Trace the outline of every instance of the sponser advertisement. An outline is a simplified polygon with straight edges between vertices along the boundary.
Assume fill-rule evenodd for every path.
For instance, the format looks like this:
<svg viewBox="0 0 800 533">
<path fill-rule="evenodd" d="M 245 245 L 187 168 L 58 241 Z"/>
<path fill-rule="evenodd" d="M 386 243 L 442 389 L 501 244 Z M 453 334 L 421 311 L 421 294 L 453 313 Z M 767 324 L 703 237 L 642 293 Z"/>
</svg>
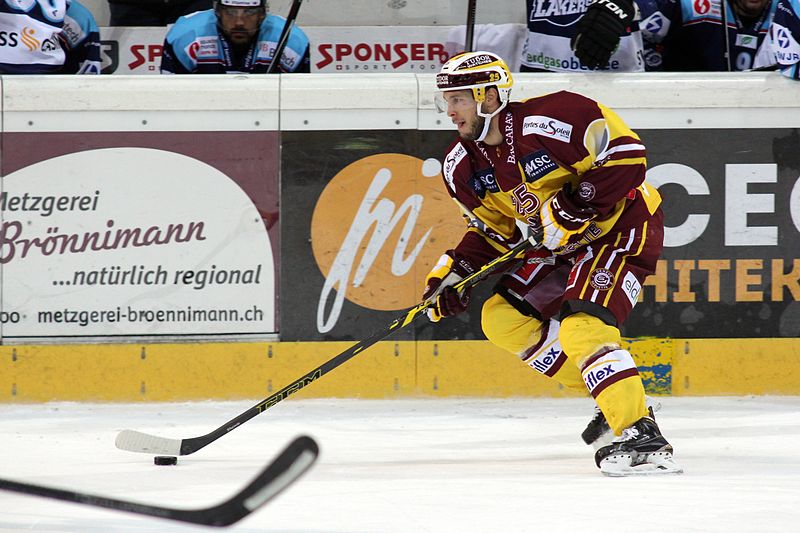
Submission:
<svg viewBox="0 0 800 533">
<path fill-rule="evenodd" d="M 278 251 L 277 132 L 189 132 L 183 133 L 74 133 L 4 134 L 3 187 L 0 196 L 0 266 L 2 270 L 2 333 L 3 339 L 125 337 L 179 337 L 187 335 L 268 335 L 276 333 L 275 301 Z"/>
<path fill-rule="evenodd" d="M 382 330 L 405 309 L 419 302 L 425 276 L 443 251 L 457 244 L 466 226 L 439 178 L 444 150 L 454 136 L 447 132 L 404 131 L 292 132 L 283 134 L 282 169 L 283 260 L 280 337 L 285 340 L 358 340 Z M 648 149 L 648 180 L 657 185 L 664 197 L 665 247 L 657 272 L 642 288 L 637 307 L 623 328 L 624 335 L 687 338 L 746 337 L 797 337 L 800 333 L 800 138 L 797 130 L 646 130 L 638 131 Z M 481 339 L 480 310 L 494 283 L 490 278 L 476 288 L 468 313 L 433 324 L 423 319 L 392 336 L 397 339 Z"/>
</svg>

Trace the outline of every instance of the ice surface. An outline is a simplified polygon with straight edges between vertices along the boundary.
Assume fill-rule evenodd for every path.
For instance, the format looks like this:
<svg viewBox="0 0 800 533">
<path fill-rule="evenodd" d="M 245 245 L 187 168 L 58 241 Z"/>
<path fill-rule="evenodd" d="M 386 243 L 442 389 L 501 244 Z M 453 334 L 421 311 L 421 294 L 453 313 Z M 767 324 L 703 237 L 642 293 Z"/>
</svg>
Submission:
<svg viewBox="0 0 800 533">
<path fill-rule="evenodd" d="M 0 477 L 173 507 L 190 508 L 216 504 L 240 488 L 295 435 L 308 434 L 321 444 L 320 460 L 306 476 L 271 503 L 228 529 L 241 532 L 334 533 L 646 532 L 800 532 L 800 397 L 686 398 L 660 397 L 663 407 L 657 416 L 663 432 L 676 448 L 675 459 L 686 469 L 684 475 L 615 479 L 602 476 L 594 464 L 592 451 L 579 437 L 593 410 L 589 399 L 526 399 L 286 400 L 198 452 L 179 458 L 177 466 L 154 466 L 151 455 L 120 451 L 112 444 L 119 429 L 136 429 L 175 439 L 205 434 L 259 401 L 150 404 L 92 404 L 60 403 L 0 406 L 1 462 Z M 211 529 L 0 491 L 0 531 L 62 533 L 197 532 Z"/>
</svg>

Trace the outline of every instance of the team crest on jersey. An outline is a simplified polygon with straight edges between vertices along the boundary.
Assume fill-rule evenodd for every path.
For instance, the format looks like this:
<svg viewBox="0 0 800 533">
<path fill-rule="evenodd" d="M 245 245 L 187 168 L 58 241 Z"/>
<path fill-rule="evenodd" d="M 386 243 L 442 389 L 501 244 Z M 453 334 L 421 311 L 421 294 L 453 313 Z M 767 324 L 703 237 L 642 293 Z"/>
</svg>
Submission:
<svg viewBox="0 0 800 533">
<path fill-rule="evenodd" d="M 467 154 L 466 148 L 459 142 L 454 147 L 446 156 L 443 165 L 443 173 L 446 181 L 451 190 L 455 192 L 454 178 L 455 179 L 454 173 L 456 168 L 460 162 Z"/>
<path fill-rule="evenodd" d="M 595 187 L 592 183 L 586 182 L 581 182 L 578 187 L 577 194 L 580 199 L 586 202 L 591 201 L 595 197 L 596 191 Z"/>
<path fill-rule="evenodd" d="M 551 138 L 558 141 L 568 143 L 570 142 L 573 127 L 572 125 L 547 116 L 533 115 L 525 117 L 523 124 L 522 132 L 523 136 L 534 134 Z"/>
<path fill-rule="evenodd" d="M 471 185 L 481 199 L 485 197 L 487 191 L 494 193 L 500 192 L 500 189 L 498 185 L 494 174 L 492 168 L 480 170 L 474 173 L 470 181 Z"/>
<path fill-rule="evenodd" d="M 610 270 L 603 268 L 596 268 L 590 275 L 590 279 L 589 279 L 591 286 L 597 290 L 604 291 L 609 289 L 613 286 L 614 280 L 614 275 Z"/>
<path fill-rule="evenodd" d="M 527 182 L 534 182 L 558 168 L 558 166 L 553 160 L 549 153 L 545 150 L 540 150 L 524 156 L 519 160 L 525 174 Z"/>
</svg>

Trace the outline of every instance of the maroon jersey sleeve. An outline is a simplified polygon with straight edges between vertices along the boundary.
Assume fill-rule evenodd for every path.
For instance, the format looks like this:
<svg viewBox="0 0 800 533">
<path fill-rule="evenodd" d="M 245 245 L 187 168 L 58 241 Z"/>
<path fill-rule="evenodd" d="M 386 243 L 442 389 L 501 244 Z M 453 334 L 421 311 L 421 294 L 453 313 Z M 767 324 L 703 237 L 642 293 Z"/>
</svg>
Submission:
<svg viewBox="0 0 800 533">
<path fill-rule="evenodd" d="M 562 167 L 569 169 L 579 178 L 578 183 L 571 195 L 578 206 L 596 210 L 600 219 L 612 212 L 619 201 L 644 182 L 646 167 L 646 150 L 640 139 L 622 120 L 614 111 L 595 101 L 574 93 L 563 91 L 535 99 L 535 105 L 531 105 L 531 114 L 525 113 L 523 125 L 523 135 L 534 134 Z"/>
<path fill-rule="evenodd" d="M 476 267 L 480 266 L 500 255 L 514 243 L 521 239 L 521 231 L 517 228 L 513 219 L 491 210 L 484 205 L 471 183 L 476 171 L 474 159 L 465 142 L 458 139 L 451 144 L 446 152 L 442 169 L 443 179 L 448 192 L 461 209 L 467 226 L 467 232 L 453 251 L 460 256 L 465 258 Z"/>
</svg>

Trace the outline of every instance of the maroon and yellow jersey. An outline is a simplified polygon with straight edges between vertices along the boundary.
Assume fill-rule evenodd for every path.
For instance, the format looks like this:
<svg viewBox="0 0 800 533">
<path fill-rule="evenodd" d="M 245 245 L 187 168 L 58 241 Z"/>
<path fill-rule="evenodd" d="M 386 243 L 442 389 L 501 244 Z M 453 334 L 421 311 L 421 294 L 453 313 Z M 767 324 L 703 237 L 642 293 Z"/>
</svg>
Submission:
<svg viewBox="0 0 800 533">
<path fill-rule="evenodd" d="M 480 264 L 523 239 L 518 223 L 536 230 L 541 226 L 539 211 L 543 203 L 568 184 L 574 204 L 597 212 L 588 230 L 575 242 L 568 245 L 575 250 L 604 235 L 638 225 L 655 214 L 661 200 L 658 190 L 645 183 L 646 150 L 639 138 L 613 111 L 599 103 L 578 94 L 563 91 L 519 102 L 511 102 L 498 116 L 503 142 L 496 146 L 459 139 L 449 146 L 443 165 L 443 177 L 449 193 L 462 209 L 469 222 L 470 230 L 456 250 Z"/>
</svg>

